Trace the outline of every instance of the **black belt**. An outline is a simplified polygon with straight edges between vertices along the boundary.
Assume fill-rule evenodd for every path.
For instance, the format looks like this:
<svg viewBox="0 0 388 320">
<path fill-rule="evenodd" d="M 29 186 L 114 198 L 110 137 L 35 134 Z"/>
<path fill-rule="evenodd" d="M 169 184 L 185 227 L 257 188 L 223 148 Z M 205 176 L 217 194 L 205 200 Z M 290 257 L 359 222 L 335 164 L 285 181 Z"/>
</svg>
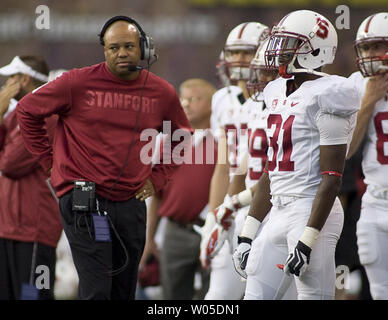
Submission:
<svg viewBox="0 0 388 320">
<path fill-rule="evenodd" d="M 186 229 L 190 230 L 191 231 L 196 232 L 193 227 L 195 225 L 202 227 L 204 225 L 205 221 L 202 219 L 198 218 L 190 222 L 186 223 L 177 221 L 172 219 L 173 218 L 168 218 L 168 220 L 180 227 Z"/>
</svg>

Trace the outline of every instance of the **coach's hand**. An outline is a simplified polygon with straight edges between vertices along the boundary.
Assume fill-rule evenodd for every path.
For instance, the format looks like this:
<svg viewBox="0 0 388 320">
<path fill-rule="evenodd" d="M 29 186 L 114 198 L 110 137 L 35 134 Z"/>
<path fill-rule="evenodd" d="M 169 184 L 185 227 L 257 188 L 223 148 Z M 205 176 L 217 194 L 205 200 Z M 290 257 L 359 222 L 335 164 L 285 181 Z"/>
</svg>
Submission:
<svg viewBox="0 0 388 320">
<path fill-rule="evenodd" d="M 144 185 L 137 191 L 136 195 L 136 199 L 140 199 L 142 201 L 146 200 L 149 197 L 154 195 L 155 193 L 155 189 L 153 184 L 150 179 L 147 179 Z"/>
</svg>

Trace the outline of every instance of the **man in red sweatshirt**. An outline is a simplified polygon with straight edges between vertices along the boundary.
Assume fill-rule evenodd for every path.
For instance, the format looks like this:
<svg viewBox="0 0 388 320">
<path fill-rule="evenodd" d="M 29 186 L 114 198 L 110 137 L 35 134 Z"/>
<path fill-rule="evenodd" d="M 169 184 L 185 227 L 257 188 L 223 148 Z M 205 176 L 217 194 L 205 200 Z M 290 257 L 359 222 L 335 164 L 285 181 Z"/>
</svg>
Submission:
<svg viewBox="0 0 388 320">
<path fill-rule="evenodd" d="M 51 194 L 46 182 L 49 175 L 39 164 L 38 160 L 31 155 L 26 149 L 18 126 L 15 108 L 18 100 L 47 81 L 48 68 L 46 63 L 42 58 L 34 56 L 16 56 L 9 65 L 0 68 L 0 75 L 9 77 L 0 92 L 0 300 L 17 299 L 53 299 L 53 289 L 55 272 L 56 248 L 62 229 L 59 211 L 56 201 Z M 47 118 L 47 130 L 51 139 L 56 121 L 55 117 Z M 42 283 L 38 278 L 44 275 L 42 270 L 48 278 Z"/>
<path fill-rule="evenodd" d="M 171 175 L 174 165 L 161 164 L 153 167 L 140 157 L 142 148 L 149 142 L 139 138 L 143 130 L 161 131 L 165 120 L 171 125 L 171 132 L 180 129 L 190 135 L 192 130 L 181 106 L 177 93 L 169 83 L 139 66 L 141 60 L 149 61 L 153 53 L 152 43 L 135 21 L 125 16 L 116 16 L 107 21 L 100 34 L 100 41 L 103 46 L 106 61 L 89 67 L 71 70 L 22 99 L 18 105 L 18 117 L 21 131 L 28 149 L 39 158 L 47 172 L 51 171 L 52 183 L 60 200 L 60 209 L 65 232 L 68 238 L 79 277 L 79 299 L 134 299 L 135 295 L 138 267 L 145 243 L 146 211 L 144 200 L 162 188 Z M 59 116 L 53 148 L 48 144 L 43 126 L 43 119 L 55 113 Z M 84 193 L 93 198 L 93 186 L 95 182 L 96 201 L 82 211 L 77 206 Z M 75 188 L 75 181 L 89 181 L 82 187 L 79 182 Z M 173 141 L 171 151 L 175 145 Z"/>
</svg>

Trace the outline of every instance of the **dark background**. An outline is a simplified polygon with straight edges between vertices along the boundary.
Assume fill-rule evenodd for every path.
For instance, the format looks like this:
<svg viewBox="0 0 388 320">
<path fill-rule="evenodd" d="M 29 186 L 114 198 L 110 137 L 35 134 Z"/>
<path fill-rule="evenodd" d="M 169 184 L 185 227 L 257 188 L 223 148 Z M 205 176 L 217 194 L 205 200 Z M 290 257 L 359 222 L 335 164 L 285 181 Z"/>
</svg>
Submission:
<svg viewBox="0 0 388 320">
<path fill-rule="evenodd" d="M 104 61 L 103 48 L 99 45 L 97 35 L 105 21 L 112 16 L 120 14 L 132 17 L 142 25 L 145 32 L 155 40 L 160 60 L 153 65 L 151 71 L 171 82 L 176 87 L 187 78 L 200 77 L 217 84 L 215 76 L 215 65 L 230 30 L 238 24 L 248 21 L 257 21 L 271 26 L 289 12 L 300 9 L 310 9 L 325 15 L 334 25 L 339 15 L 335 11 L 337 6 L 341 4 L 347 5 L 350 10 L 350 30 L 337 30 L 339 40 L 335 63 L 326 69 L 327 72 L 347 76 L 356 69 L 353 43 L 358 27 L 364 18 L 375 12 L 388 11 L 388 0 L 356 0 L 350 1 L 316 0 L 187 0 L 80 0 L 73 1 L 45 0 L 1 0 L 0 9 L 0 66 L 8 64 L 15 55 L 36 54 L 42 55 L 47 59 L 50 69 L 82 67 Z M 50 11 L 50 30 L 38 30 L 34 24 L 40 14 L 35 12 L 38 5 L 47 5 Z M 5 80 L 0 77 L 0 83 Z"/>
</svg>

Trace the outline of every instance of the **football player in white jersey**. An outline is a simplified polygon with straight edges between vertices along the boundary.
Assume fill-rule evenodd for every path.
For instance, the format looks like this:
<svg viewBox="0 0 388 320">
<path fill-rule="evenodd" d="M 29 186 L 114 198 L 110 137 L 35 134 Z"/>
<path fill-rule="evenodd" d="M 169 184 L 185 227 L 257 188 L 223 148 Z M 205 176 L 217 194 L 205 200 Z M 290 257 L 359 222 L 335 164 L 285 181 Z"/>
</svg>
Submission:
<svg viewBox="0 0 388 320">
<path fill-rule="evenodd" d="M 268 147 L 266 168 L 257 185 L 248 215 L 239 238 L 239 244 L 233 256 L 236 268 L 242 274 L 248 274 L 244 299 L 275 299 L 284 288 L 290 277 L 294 277 L 298 299 L 334 299 L 335 285 L 335 248 L 343 226 L 343 210 L 337 196 L 340 187 L 346 152 L 354 128 L 359 102 L 358 93 L 352 81 L 343 77 L 326 75 L 320 67 L 333 62 L 337 45 L 337 34 L 331 22 L 318 13 L 307 10 L 298 10 L 288 14 L 273 28 L 265 55 L 267 65 L 277 67 L 281 77 L 269 83 L 264 90 L 264 100 L 268 109 L 267 130 Z M 264 218 L 268 219 L 255 239 Z"/>
<path fill-rule="evenodd" d="M 361 264 L 365 267 L 369 282 L 371 294 L 374 300 L 388 299 L 388 252 L 387 248 L 388 240 L 388 150 L 386 146 L 388 142 L 388 24 L 388 12 L 382 12 L 367 17 L 361 24 L 358 30 L 355 44 L 357 55 L 357 62 L 360 72 L 353 73 L 350 78 L 354 80 L 362 96 L 361 108 L 358 114 L 356 126 L 348 154 L 348 159 L 355 153 L 364 139 L 362 167 L 365 178 L 364 181 L 367 187 L 362 199 L 360 218 L 357 224 L 357 236 L 358 252 Z"/>
<path fill-rule="evenodd" d="M 227 192 L 230 180 L 236 171 L 247 148 L 247 123 L 241 121 L 241 117 L 245 109 L 245 104 L 249 96 L 246 85 L 249 75 L 249 65 L 254 56 L 261 41 L 268 33 L 268 27 L 257 22 L 247 22 L 237 26 L 229 33 L 223 50 L 228 74 L 231 82 L 238 85 L 222 88 L 215 93 L 212 100 L 212 109 L 211 126 L 214 134 L 218 139 L 218 153 L 217 164 L 212 178 L 209 197 L 209 213 L 202 231 L 201 253 L 200 257 L 202 265 L 206 268 L 210 263 L 210 257 L 207 246 L 211 232 L 215 224 L 214 210 L 222 203 Z M 240 282 L 240 277 L 235 273 L 231 257 L 232 251 L 227 242 L 211 262 L 210 287 L 205 299 L 241 299 L 244 291 L 244 283 Z M 226 276 L 229 281 L 225 281 Z"/>
<path fill-rule="evenodd" d="M 268 82 L 274 80 L 278 74 L 276 69 L 268 70 L 265 65 L 264 54 L 267 44 L 266 39 L 262 42 L 250 64 L 250 68 L 249 79 L 247 83 L 247 87 L 250 97 L 245 103 L 240 118 L 241 123 L 246 123 L 248 133 L 241 136 L 238 146 L 238 154 L 242 155 L 239 163 L 239 167 L 234 174 L 229 184 L 227 193 L 222 204 L 215 209 L 216 217 L 216 221 L 219 226 L 215 226 L 212 231 L 215 236 L 210 236 L 212 256 L 216 255 L 222 246 L 226 238 L 224 234 L 227 231 L 229 242 L 232 242 L 232 250 L 234 250 L 237 243 L 237 237 L 247 214 L 254 190 L 254 186 L 260 177 L 266 161 L 267 140 L 265 135 L 266 121 L 266 115 L 265 106 L 262 94 L 263 89 Z M 240 219 L 235 227 L 234 223 L 234 219 L 238 215 Z M 221 230 L 223 237 L 217 237 Z"/>
<path fill-rule="evenodd" d="M 227 230 L 233 225 L 233 221 L 236 216 L 242 214 L 234 230 L 235 237 L 232 236 L 233 242 L 233 251 L 237 242 L 237 238 L 248 211 L 255 185 L 261 176 L 266 160 L 267 141 L 265 133 L 266 123 L 266 111 L 262 92 L 266 84 L 277 77 L 277 69 L 272 69 L 268 70 L 265 65 L 264 54 L 267 44 L 268 38 L 262 42 L 250 64 L 249 73 L 249 79 L 246 84 L 250 97 L 245 103 L 242 113 L 240 117 L 241 123 L 247 123 L 248 134 L 241 137 L 246 141 L 240 141 L 238 148 L 238 153 L 242 155 L 238 170 L 234 174 L 228 187 L 228 191 L 223 203 L 216 210 L 216 221 L 223 229 Z M 224 238 L 218 238 L 217 243 L 212 243 L 214 249 L 213 256 L 222 247 Z M 217 228 L 213 228 L 213 232 L 218 232 Z"/>
</svg>

